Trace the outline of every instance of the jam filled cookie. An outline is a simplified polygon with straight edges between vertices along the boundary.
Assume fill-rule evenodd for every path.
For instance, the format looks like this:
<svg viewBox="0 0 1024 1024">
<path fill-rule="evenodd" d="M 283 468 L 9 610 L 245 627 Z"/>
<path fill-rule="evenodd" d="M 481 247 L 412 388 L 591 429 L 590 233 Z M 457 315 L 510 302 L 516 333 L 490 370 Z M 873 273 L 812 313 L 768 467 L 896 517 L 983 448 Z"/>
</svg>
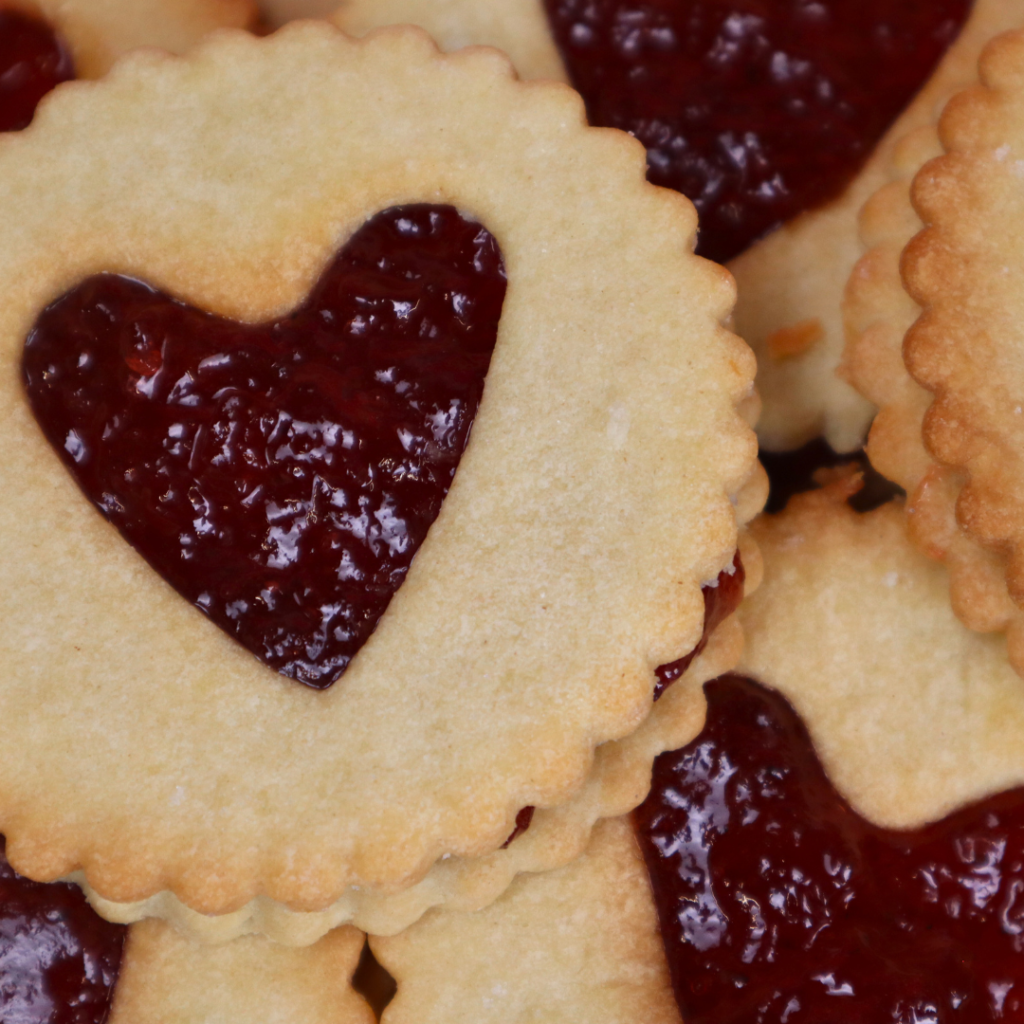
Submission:
<svg viewBox="0 0 1024 1024">
<path fill-rule="evenodd" d="M 650 798 L 634 816 L 651 877 L 676 995 L 686 1024 L 757 1020 L 778 1022 L 916 1020 L 988 1022 L 1014 1018 L 1024 1004 L 1017 967 L 1024 844 L 1024 788 L 1024 763 L 1019 740 L 1024 723 L 1024 687 L 1006 662 L 1004 638 L 974 634 L 956 620 L 947 604 L 945 570 L 919 552 L 906 536 L 904 511 L 896 504 L 858 515 L 842 501 L 853 487 L 841 477 L 825 490 L 794 498 L 784 513 L 759 520 L 755 530 L 765 559 L 764 583 L 740 613 L 748 643 L 742 669 L 752 678 L 727 677 L 706 686 L 709 706 L 705 730 L 685 749 L 658 759 Z"/>
<path fill-rule="evenodd" d="M 841 373 L 878 408 L 866 446 L 872 465 L 907 491 L 908 531 L 926 553 L 944 562 L 949 572 L 951 601 L 956 614 L 965 625 L 982 632 L 1006 632 L 1010 659 L 1018 671 L 1024 669 L 1024 611 L 1010 598 L 1006 581 L 1006 558 L 997 551 L 985 548 L 956 522 L 955 507 L 964 480 L 963 471 L 938 463 L 925 447 L 921 431 L 933 396 L 910 377 L 903 360 L 903 339 L 922 311 L 906 292 L 900 274 L 900 258 L 905 247 L 924 226 L 911 205 L 910 189 L 913 176 L 930 160 L 943 153 L 936 125 L 918 127 L 892 149 L 889 171 L 890 181 L 868 200 L 860 215 L 860 235 L 866 251 L 853 271 L 843 300 L 847 345 Z M 976 78 L 976 69 L 965 68 L 964 87 Z"/>
<path fill-rule="evenodd" d="M 254 20 L 255 10 L 253 0 L 6 0 L 0 7 L 0 25 L 3 29 L 0 45 L 0 72 L 11 76 L 0 79 L 0 116 L 14 91 L 20 92 L 31 77 L 40 88 L 49 77 L 49 88 L 70 77 L 95 78 L 103 75 L 120 55 L 139 47 L 156 47 L 176 53 L 184 52 L 208 32 L 221 27 L 246 27 Z M 18 72 L 9 73 L 18 60 L 34 65 L 35 73 L 27 76 L 23 66 Z M 25 126 L 0 123 L 0 131 Z M 36 102 L 47 89 L 43 89 L 35 96 Z"/>
<path fill-rule="evenodd" d="M 923 478 L 919 489 L 932 511 L 927 524 L 939 535 L 965 530 L 973 543 L 962 545 L 966 567 L 957 606 L 967 606 L 972 599 L 988 600 L 1001 612 L 1007 590 L 1014 603 L 993 627 L 1009 629 L 1013 662 L 1024 672 L 1024 573 L 1022 555 L 1024 508 L 1018 497 L 1024 468 L 1019 452 L 1024 381 L 1020 368 L 1021 332 L 1014 318 L 1021 305 L 1022 253 L 1012 227 L 1021 205 L 1017 156 L 1022 137 L 1024 41 L 1017 32 L 993 40 L 980 60 L 981 83 L 950 100 L 938 130 L 947 154 L 921 168 L 913 184 L 913 201 L 927 228 L 909 244 L 902 261 L 907 291 L 925 310 L 904 341 L 904 358 L 911 375 L 932 395 L 919 398 L 916 412 L 926 449 L 945 468 Z"/>
<path fill-rule="evenodd" d="M 11 225 L 0 263 L 6 299 L 0 320 L 3 468 L 0 813 L 12 863 L 30 877 L 55 878 L 80 869 L 99 896 L 123 904 L 169 890 L 199 913 L 234 913 L 259 894 L 299 911 L 321 911 L 357 886 L 392 894 L 417 882 L 443 855 L 478 856 L 502 846 L 525 806 L 556 807 L 584 785 L 597 746 L 631 734 L 650 713 L 659 667 L 685 657 L 701 639 L 707 586 L 734 561 L 737 499 L 756 466 L 753 435 L 735 409 L 751 393 L 752 354 L 721 326 L 734 298 L 727 274 L 692 254 L 696 218 L 688 201 L 643 181 L 643 148 L 622 133 L 586 128 L 580 100 L 560 84 L 521 84 L 495 51 L 441 56 L 423 32 L 408 27 L 353 41 L 325 23 L 302 22 L 265 39 L 223 32 L 182 61 L 150 53 L 129 57 L 103 83 L 67 86 L 0 147 L 0 208 Z"/>
</svg>

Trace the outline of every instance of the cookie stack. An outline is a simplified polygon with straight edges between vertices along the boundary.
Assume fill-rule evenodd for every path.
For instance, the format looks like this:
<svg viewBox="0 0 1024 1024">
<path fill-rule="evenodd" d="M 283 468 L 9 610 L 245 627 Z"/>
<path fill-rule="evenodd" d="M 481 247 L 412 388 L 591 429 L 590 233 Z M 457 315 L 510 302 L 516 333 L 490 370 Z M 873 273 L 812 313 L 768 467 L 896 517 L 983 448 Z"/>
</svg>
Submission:
<svg viewBox="0 0 1024 1024">
<path fill-rule="evenodd" d="M 0 1021 L 247 1022 L 654 1021 L 999 1020 L 1024 1006 L 1017 940 L 1024 871 L 1024 697 L 1015 538 L 1017 385 L 1014 332 L 1018 109 L 1024 11 L 1018 0 L 945 0 L 930 12 L 831 4 L 715 7 L 682 0 L 637 11 L 620 2 L 415 0 L 302 2 L 80 0 L 0 9 L 0 110 L 11 109 L 0 144 L 0 386 L 4 447 L 0 460 L 0 832 Z"/>
</svg>

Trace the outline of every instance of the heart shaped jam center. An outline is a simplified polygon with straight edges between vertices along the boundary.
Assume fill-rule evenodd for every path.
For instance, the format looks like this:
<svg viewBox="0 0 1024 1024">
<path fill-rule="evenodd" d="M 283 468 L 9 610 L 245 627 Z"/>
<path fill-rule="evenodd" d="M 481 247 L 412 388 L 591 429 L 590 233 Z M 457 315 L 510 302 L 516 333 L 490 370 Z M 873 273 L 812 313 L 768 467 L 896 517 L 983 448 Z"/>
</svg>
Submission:
<svg viewBox="0 0 1024 1024">
<path fill-rule="evenodd" d="M 1024 1019 L 1024 788 L 997 794 L 916 831 L 882 830 L 861 818 L 831 786 L 795 711 L 780 695 L 740 676 L 727 676 L 706 685 L 708 712 L 704 731 L 687 747 L 657 759 L 650 797 L 635 813 L 635 822 L 652 880 L 676 997 L 687 1024 L 764 1022 L 777 1024 L 977 1022 Z"/>
<path fill-rule="evenodd" d="M 93 276 L 44 310 L 25 342 L 23 372 L 29 400 L 43 431 L 91 501 L 177 590 L 266 664 L 316 689 L 332 685 L 374 629 L 440 509 L 469 436 L 495 341 L 506 284 L 501 254 L 490 232 L 449 207 L 409 206 L 381 212 L 354 234 L 299 310 L 273 323 L 246 325 L 201 312 L 138 281 L 113 275 Z"/>
<path fill-rule="evenodd" d="M 69 883 L 40 884 L 17 875 L 6 860 L 4 839 L 0 835 L 0 1020 L 14 1024 L 99 1024 L 107 1020 L 115 983 L 120 967 L 127 928 L 109 923 L 96 916 L 78 887 Z"/>
<path fill-rule="evenodd" d="M 0 9 L 0 131 L 20 130 L 31 122 L 36 106 L 43 96 L 60 83 L 75 77 L 70 52 L 46 23 L 21 11 Z"/>
<path fill-rule="evenodd" d="M 721 262 L 731 258 L 773 227 L 839 194 L 889 125 L 921 87 L 968 15 L 970 0 L 696 0 L 545 0 L 549 20 L 573 84 L 585 98 L 591 124 L 627 129 L 647 146 L 649 179 L 684 193 L 694 201 L 700 215 L 699 253 Z"/>
</svg>

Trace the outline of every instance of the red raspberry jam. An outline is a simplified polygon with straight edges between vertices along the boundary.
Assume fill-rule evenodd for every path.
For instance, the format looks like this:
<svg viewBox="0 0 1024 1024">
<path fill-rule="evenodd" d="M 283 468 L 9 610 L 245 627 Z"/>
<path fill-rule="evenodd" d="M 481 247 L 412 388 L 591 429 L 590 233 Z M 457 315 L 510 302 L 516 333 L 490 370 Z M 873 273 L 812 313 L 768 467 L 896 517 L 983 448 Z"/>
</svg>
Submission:
<svg viewBox="0 0 1024 1024">
<path fill-rule="evenodd" d="M 1024 788 L 998 794 L 917 831 L 878 829 L 857 815 L 833 788 L 816 757 L 806 728 L 783 697 L 748 679 L 729 675 L 706 685 L 708 712 L 704 731 L 688 746 L 657 759 L 651 794 L 634 818 L 651 877 L 676 997 L 686 1024 L 941 1024 L 1024 1021 Z"/>
<path fill-rule="evenodd" d="M 126 928 L 103 921 L 92 911 L 78 887 L 65 883 L 43 884 L 30 881 L 16 874 L 5 859 L 3 840 L 0 836 L 0 1019 L 6 1024 L 103 1024 L 106 1020 L 120 966 Z"/>
<path fill-rule="evenodd" d="M 695 202 L 701 219 L 698 252 L 714 260 L 727 261 L 777 225 L 838 195 L 872 150 L 875 143 L 920 88 L 965 21 L 971 0 L 685 0 L 545 0 L 549 19 L 572 82 L 583 95 L 591 123 L 628 130 L 647 146 L 649 180 L 681 191 Z"/>
<path fill-rule="evenodd" d="M 43 96 L 62 82 L 74 78 L 74 71 L 70 53 L 52 29 L 44 22 L 21 11 L 0 8 L 0 131 L 23 130 L 31 121 L 36 107 Z"/>
<path fill-rule="evenodd" d="M 729 570 L 720 573 L 714 586 L 702 587 L 705 608 L 702 636 L 697 646 L 687 655 L 673 662 L 660 666 L 656 670 L 656 682 L 653 695 L 654 702 L 658 700 L 669 686 L 685 672 L 695 658 L 704 650 L 711 635 L 717 627 L 722 622 L 738 608 L 743 596 L 745 573 L 738 551 Z"/>
<path fill-rule="evenodd" d="M 408 206 L 382 212 L 363 225 L 326 271 L 302 308 L 274 323 L 247 325 L 203 313 L 138 281 L 108 274 L 90 278 L 45 309 L 25 342 L 23 370 L 28 396 L 41 428 L 90 500 L 177 590 L 264 662 L 288 677 L 320 690 L 334 683 L 373 630 L 437 514 L 452 481 L 482 394 L 507 282 L 496 240 L 480 224 L 463 219 L 452 207 Z"/>
</svg>

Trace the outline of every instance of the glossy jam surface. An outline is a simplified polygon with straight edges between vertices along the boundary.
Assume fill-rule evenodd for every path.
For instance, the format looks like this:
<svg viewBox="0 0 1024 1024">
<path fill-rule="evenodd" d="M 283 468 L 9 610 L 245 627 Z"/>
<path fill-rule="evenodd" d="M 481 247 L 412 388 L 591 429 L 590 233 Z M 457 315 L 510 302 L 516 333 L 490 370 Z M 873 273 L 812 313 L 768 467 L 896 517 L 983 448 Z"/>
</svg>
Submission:
<svg viewBox="0 0 1024 1024">
<path fill-rule="evenodd" d="M 694 200 L 700 215 L 699 253 L 721 262 L 733 257 L 774 226 L 837 195 L 890 124 L 927 79 L 936 62 L 957 33 L 971 6 L 968 0 L 694 0 L 545 0 L 549 19 L 573 84 L 584 95 L 591 123 L 625 129 L 641 139 L 648 151 L 649 179 L 678 190 Z"/>
<path fill-rule="evenodd" d="M 682 658 L 657 668 L 653 698 L 656 702 L 669 686 L 683 674 L 692 662 L 704 649 L 715 628 L 738 608 L 743 596 L 745 573 L 738 551 L 730 570 L 720 573 L 714 586 L 702 587 L 705 608 L 702 636 L 694 650 Z"/>
<path fill-rule="evenodd" d="M 3 840 L 0 836 L 0 1020 L 7 1024 L 102 1024 L 107 1019 L 114 985 L 119 971 L 126 928 L 104 922 L 92 911 L 78 887 L 66 883 L 40 884 L 17 875 L 6 861 Z"/>
<path fill-rule="evenodd" d="M 438 512 L 452 481 L 482 394 L 507 282 L 494 237 L 449 207 L 413 206 L 384 211 L 362 226 L 323 275 L 304 306 L 278 322 L 252 326 L 217 318 L 126 278 L 106 274 L 89 279 L 44 310 L 25 343 L 23 370 L 28 396 L 41 427 L 90 500 L 179 592 L 271 667 L 314 688 L 331 686 L 373 630 Z"/>
<path fill-rule="evenodd" d="M 31 122 L 35 109 L 42 97 L 60 83 L 75 77 L 70 52 L 46 23 L 21 11 L 0 8 L 0 132 L 23 129 Z"/>
<path fill-rule="evenodd" d="M 921 1024 L 1024 1021 L 1024 790 L 1008 790 L 918 831 L 881 830 L 859 817 L 833 789 L 817 760 L 805 727 L 784 698 L 752 681 L 728 675 L 707 685 L 708 715 L 704 731 L 687 747 L 657 759 L 651 796 L 634 815 L 650 872 L 677 999 L 687 1024 Z"/>
</svg>

